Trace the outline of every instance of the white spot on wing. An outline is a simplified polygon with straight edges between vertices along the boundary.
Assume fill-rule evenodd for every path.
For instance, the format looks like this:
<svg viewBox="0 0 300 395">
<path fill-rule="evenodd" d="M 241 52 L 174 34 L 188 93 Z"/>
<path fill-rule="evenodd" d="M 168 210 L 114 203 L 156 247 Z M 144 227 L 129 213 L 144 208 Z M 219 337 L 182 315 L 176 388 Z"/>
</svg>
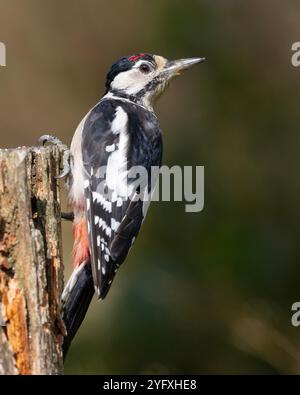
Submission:
<svg viewBox="0 0 300 395">
<path fill-rule="evenodd" d="M 110 213 L 112 210 L 112 205 L 111 201 L 105 199 L 100 193 L 93 191 L 92 195 L 93 197 L 93 202 L 97 202 L 97 203 L 101 204 L 101 205 L 104 209 L 105 210 Z"/>
<path fill-rule="evenodd" d="M 115 149 L 115 144 L 111 144 L 113 145 L 107 145 L 105 149 L 107 153 L 108 152 L 113 152 Z"/>
<path fill-rule="evenodd" d="M 121 223 L 117 221 L 113 218 L 111 218 L 111 229 L 115 232 L 116 232 L 120 224 Z"/>
<path fill-rule="evenodd" d="M 105 201 L 104 205 L 103 205 L 105 210 L 109 212 L 113 211 L 112 210 L 112 203 L 109 201 Z"/>
<path fill-rule="evenodd" d="M 107 236 L 111 237 L 111 229 L 107 224 L 101 217 L 99 220 L 99 228 L 102 228 L 105 232 Z M 104 242 L 102 239 L 101 242 Z M 102 250 L 102 245 L 101 248 Z"/>
<path fill-rule="evenodd" d="M 112 193 L 111 200 L 112 202 L 116 202 L 118 198 L 117 194 L 114 190 Z"/>
<path fill-rule="evenodd" d="M 104 256 L 105 261 L 108 262 L 109 261 L 109 257 L 106 253 Z"/>
<path fill-rule="evenodd" d="M 121 207 L 123 203 L 123 199 L 119 197 L 117 200 L 117 207 Z"/>
</svg>

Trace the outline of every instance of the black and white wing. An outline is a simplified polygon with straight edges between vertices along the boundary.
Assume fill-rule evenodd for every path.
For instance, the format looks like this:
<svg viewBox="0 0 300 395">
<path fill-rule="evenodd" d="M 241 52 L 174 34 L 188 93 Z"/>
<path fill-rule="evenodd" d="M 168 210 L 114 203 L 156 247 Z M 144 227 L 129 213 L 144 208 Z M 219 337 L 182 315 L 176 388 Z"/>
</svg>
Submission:
<svg viewBox="0 0 300 395">
<path fill-rule="evenodd" d="M 124 105 L 119 102 L 110 100 L 104 100 L 95 107 L 86 119 L 82 134 L 82 155 L 84 170 L 84 184 L 92 269 L 94 285 L 98 297 L 103 299 L 107 294 L 116 272 L 126 256 L 139 231 L 145 215 L 148 204 L 140 199 L 135 199 L 136 193 L 142 192 L 135 189 L 134 183 L 128 184 L 127 176 L 129 168 L 139 165 L 144 166 L 149 170 L 151 166 L 160 166 L 161 158 L 161 138 L 158 124 L 154 115 L 144 109 L 137 117 L 136 111 L 132 111 L 131 105 Z M 150 189 L 149 182 L 146 187 Z"/>
</svg>

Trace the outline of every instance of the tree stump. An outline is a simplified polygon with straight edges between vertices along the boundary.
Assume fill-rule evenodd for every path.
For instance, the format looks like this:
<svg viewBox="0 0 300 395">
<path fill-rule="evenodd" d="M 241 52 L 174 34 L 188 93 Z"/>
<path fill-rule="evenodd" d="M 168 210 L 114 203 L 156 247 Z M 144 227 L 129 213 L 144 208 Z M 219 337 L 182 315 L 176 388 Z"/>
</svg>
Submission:
<svg viewBox="0 0 300 395">
<path fill-rule="evenodd" d="M 60 316 L 60 297 L 63 286 L 63 272 L 61 234 L 60 199 L 58 182 L 54 177 L 59 174 L 60 163 L 62 159 L 62 153 L 57 146 L 9 149 L 0 149 L 0 374 L 62 374 L 63 366 L 61 345 L 64 328 Z"/>
</svg>

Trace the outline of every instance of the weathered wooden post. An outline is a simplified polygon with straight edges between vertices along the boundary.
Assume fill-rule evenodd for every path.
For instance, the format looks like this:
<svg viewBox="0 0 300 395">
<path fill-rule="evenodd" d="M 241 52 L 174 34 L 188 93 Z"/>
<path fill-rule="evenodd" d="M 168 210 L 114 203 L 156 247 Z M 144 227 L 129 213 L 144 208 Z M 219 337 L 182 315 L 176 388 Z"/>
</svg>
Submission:
<svg viewBox="0 0 300 395">
<path fill-rule="evenodd" d="M 61 374 L 63 369 L 61 345 L 64 328 L 60 316 L 60 297 L 63 285 L 63 267 L 61 249 L 61 227 L 59 185 L 54 175 L 58 176 L 62 153 L 56 145 L 47 147 L 8 149 L 0 149 L 0 374 Z"/>
</svg>

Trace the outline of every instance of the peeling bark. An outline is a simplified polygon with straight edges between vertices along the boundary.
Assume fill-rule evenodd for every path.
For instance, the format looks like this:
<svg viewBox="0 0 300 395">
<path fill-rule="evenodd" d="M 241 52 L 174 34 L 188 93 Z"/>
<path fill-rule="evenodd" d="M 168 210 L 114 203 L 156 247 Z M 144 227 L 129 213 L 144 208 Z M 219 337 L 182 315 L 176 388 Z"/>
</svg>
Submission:
<svg viewBox="0 0 300 395">
<path fill-rule="evenodd" d="M 0 355 L 0 374 L 61 374 L 63 368 L 61 344 L 64 328 L 60 316 L 60 297 L 63 285 L 63 269 L 61 249 L 60 201 L 58 183 L 54 176 L 58 174 L 62 154 L 56 146 L 36 148 L 22 148 L 7 150 L 0 150 L 0 322 Z"/>
</svg>

